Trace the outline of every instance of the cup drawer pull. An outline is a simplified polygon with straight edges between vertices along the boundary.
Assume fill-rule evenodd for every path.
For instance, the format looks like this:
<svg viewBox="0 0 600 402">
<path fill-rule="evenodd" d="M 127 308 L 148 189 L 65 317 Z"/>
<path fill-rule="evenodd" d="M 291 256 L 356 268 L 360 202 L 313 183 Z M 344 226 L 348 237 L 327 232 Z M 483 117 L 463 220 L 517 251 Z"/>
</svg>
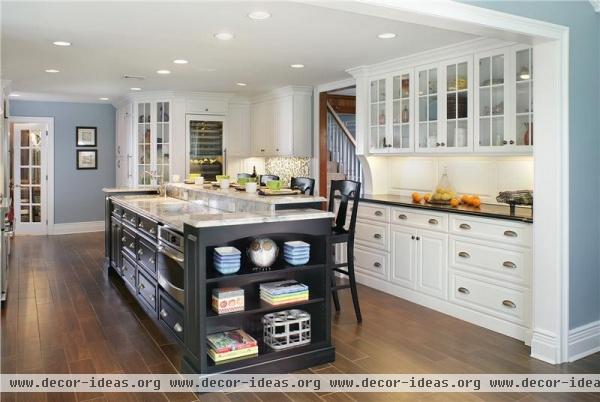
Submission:
<svg viewBox="0 0 600 402">
<path fill-rule="evenodd" d="M 407 215 L 403 214 L 399 214 L 398 217 L 398 219 L 403 220 L 407 220 L 407 218 L 408 220 Z"/>
<path fill-rule="evenodd" d="M 459 227 L 460 229 L 469 230 L 471 229 L 471 226 L 469 224 L 463 223 L 459 225 Z"/>
<path fill-rule="evenodd" d="M 458 256 L 464 258 L 468 258 L 466 259 L 470 258 L 470 254 L 466 252 L 462 251 L 458 253 Z"/>
<path fill-rule="evenodd" d="M 470 294 L 470 292 L 467 288 L 461 287 L 458 288 L 458 292 L 459 292 L 466 295 Z"/>
<path fill-rule="evenodd" d="M 382 235 L 377 233 L 372 236 L 376 239 L 382 239 Z"/>
<path fill-rule="evenodd" d="M 439 223 L 437 219 L 432 219 L 434 218 L 428 220 L 428 222 L 429 224 L 436 225 Z"/>
<path fill-rule="evenodd" d="M 501 303 L 505 306 L 509 308 L 514 309 L 516 308 L 516 304 L 513 302 L 509 300 L 505 300 Z"/>
<path fill-rule="evenodd" d="M 374 267 L 379 268 L 381 267 L 381 263 L 377 262 L 376 261 L 373 265 Z"/>
<path fill-rule="evenodd" d="M 515 232 L 511 230 L 508 230 L 504 232 L 504 235 L 508 237 L 518 237 L 518 234 Z"/>
<path fill-rule="evenodd" d="M 383 212 L 378 210 L 379 211 L 375 211 L 374 215 L 377 216 L 383 216 Z"/>
<path fill-rule="evenodd" d="M 183 330 L 183 328 L 181 324 L 177 323 L 173 326 L 173 328 L 176 332 L 181 333 Z"/>
<path fill-rule="evenodd" d="M 161 309 L 160 314 L 161 317 L 165 318 L 169 315 L 168 314 L 165 309 Z"/>
<path fill-rule="evenodd" d="M 502 265 L 507 268 L 514 269 L 517 267 L 516 264 L 510 261 L 504 261 Z"/>
</svg>

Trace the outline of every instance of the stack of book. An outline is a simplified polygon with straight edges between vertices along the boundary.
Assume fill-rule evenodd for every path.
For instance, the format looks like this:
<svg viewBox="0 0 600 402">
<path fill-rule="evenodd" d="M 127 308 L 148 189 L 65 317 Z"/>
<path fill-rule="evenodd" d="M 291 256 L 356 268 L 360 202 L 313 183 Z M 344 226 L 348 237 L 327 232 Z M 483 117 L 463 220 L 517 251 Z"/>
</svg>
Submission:
<svg viewBox="0 0 600 402">
<path fill-rule="evenodd" d="M 283 281 L 265 283 L 260 285 L 260 298 L 270 304 L 277 306 L 309 300 L 309 287 L 294 280 L 285 280 Z"/>
<path fill-rule="evenodd" d="M 219 364 L 236 360 L 257 356 L 258 354 L 258 346 L 256 340 L 240 328 L 235 330 L 222 332 L 211 334 L 207 336 L 208 350 L 208 354 L 215 363 Z"/>
</svg>

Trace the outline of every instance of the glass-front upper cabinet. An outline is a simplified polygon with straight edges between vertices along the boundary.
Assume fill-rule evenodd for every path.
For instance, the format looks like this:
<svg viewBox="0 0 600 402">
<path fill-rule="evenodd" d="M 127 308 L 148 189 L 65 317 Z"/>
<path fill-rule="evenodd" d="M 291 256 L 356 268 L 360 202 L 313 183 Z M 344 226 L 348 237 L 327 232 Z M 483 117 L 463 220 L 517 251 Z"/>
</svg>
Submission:
<svg viewBox="0 0 600 402">
<path fill-rule="evenodd" d="M 170 165 L 170 103 L 166 101 L 159 102 L 141 102 L 136 104 L 136 124 L 137 128 L 136 161 L 136 185 L 157 185 L 160 177 L 165 182 L 169 181 Z"/>
<path fill-rule="evenodd" d="M 417 151 L 432 151 L 439 147 L 441 142 L 438 138 L 439 127 L 438 110 L 439 103 L 438 88 L 438 70 L 437 66 L 419 68 L 416 72 L 418 83 L 415 97 L 416 101 L 416 119 L 417 140 L 415 145 Z"/>
<path fill-rule="evenodd" d="M 413 124 L 411 100 L 412 72 L 405 72 L 392 77 L 392 122 L 391 138 L 387 141 L 390 146 L 390 152 L 398 153 L 399 152 L 412 152 Z"/>
<path fill-rule="evenodd" d="M 370 139 L 370 151 L 375 153 L 378 152 L 387 152 L 388 144 L 386 137 L 386 81 L 385 77 L 380 79 L 372 80 L 370 83 L 370 93 L 369 97 L 370 115 L 369 119 Z"/>
<path fill-rule="evenodd" d="M 533 69 L 533 49 L 528 47 L 515 47 L 513 50 L 514 59 L 515 97 L 515 120 L 514 124 L 515 131 L 513 150 L 528 150 L 534 145 L 533 130 L 533 84 L 534 80 Z"/>
<path fill-rule="evenodd" d="M 506 83 L 506 75 L 509 70 L 509 52 L 501 50 L 489 53 L 483 53 L 476 56 L 475 82 L 478 87 L 475 94 L 475 150 L 490 151 L 501 150 L 508 145 L 510 140 L 507 132 L 508 122 L 506 117 L 508 112 L 505 108 L 508 90 Z"/>
<path fill-rule="evenodd" d="M 445 74 L 445 135 L 441 137 L 440 145 L 444 151 L 453 152 L 461 152 L 472 150 L 472 124 L 471 113 L 472 85 L 470 77 L 472 77 L 470 60 L 461 60 L 454 62 L 446 63 L 444 68 Z"/>
</svg>

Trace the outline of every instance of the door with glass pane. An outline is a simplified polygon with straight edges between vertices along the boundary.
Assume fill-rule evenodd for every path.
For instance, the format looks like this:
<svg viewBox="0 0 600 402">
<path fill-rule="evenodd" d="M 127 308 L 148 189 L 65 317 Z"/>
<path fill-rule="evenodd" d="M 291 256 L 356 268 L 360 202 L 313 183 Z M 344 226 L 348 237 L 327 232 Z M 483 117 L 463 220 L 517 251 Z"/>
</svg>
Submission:
<svg viewBox="0 0 600 402">
<path fill-rule="evenodd" d="M 386 106 L 386 81 L 385 77 L 380 79 L 371 80 L 370 87 L 369 105 L 370 109 L 369 127 L 370 133 L 370 153 L 376 153 L 387 152 L 390 145 L 386 137 L 386 113 L 387 115 Z"/>
<path fill-rule="evenodd" d="M 475 94 L 475 150 L 486 152 L 506 152 L 514 142 L 511 138 L 509 123 L 510 119 L 507 118 L 508 110 L 505 106 L 509 91 L 507 84 L 507 73 L 509 69 L 509 62 L 510 56 L 508 51 L 497 51 L 479 54 L 475 57 L 475 83 L 477 87 Z"/>
<path fill-rule="evenodd" d="M 512 149 L 515 151 L 530 151 L 534 143 L 533 128 L 533 85 L 534 81 L 533 68 L 533 49 L 528 47 L 519 46 L 514 48 L 513 74 L 515 79 L 515 101 L 514 142 Z"/>
<path fill-rule="evenodd" d="M 425 66 L 417 69 L 416 72 L 418 82 L 415 96 L 416 102 L 416 133 L 415 150 L 418 152 L 425 152 L 438 151 L 442 143 L 438 137 L 440 129 L 439 125 L 438 112 L 439 101 L 438 92 L 438 65 L 433 66 Z"/>
<path fill-rule="evenodd" d="M 390 148 L 390 152 L 396 153 L 413 152 L 413 139 L 412 96 L 411 92 L 412 88 L 412 71 L 401 73 L 392 77 L 392 104 L 391 137 L 388 141 Z"/>
<path fill-rule="evenodd" d="M 17 234 L 47 234 L 48 230 L 47 211 L 47 162 L 46 158 L 47 136 L 47 125 L 42 123 L 15 123 L 13 132 L 14 166 L 13 174 L 14 192 L 15 230 Z"/>
<path fill-rule="evenodd" d="M 136 149 L 137 157 L 136 169 L 137 173 L 136 178 L 137 185 L 156 185 L 161 179 L 165 182 L 169 181 L 170 167 L 170 104 L 167 100 L 157 102 L 145 102 L 137 103 L 136 109 L 137 142 Z"/>
<path fill-rule="evenodd" d="M 445 63 L 444 71 L 445 95 L 444 100 L 445 132 L 441 139 L 440 146 L 443 151 L 448 152 L 463 152 L 471 150 L 473 145 L 472 138 L 472 121 L 471 117 L 472 85 L 471 81 L 472 73 L 472 65 L 471 60 L 465 59 Z"/>
</svg>

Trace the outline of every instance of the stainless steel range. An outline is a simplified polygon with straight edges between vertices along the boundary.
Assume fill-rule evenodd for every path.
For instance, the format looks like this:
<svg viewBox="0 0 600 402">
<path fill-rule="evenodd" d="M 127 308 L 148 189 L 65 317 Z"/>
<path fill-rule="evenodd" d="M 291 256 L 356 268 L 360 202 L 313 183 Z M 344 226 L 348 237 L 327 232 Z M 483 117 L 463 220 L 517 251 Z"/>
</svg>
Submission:
<svg viewBox="0 0 600 402">
<path fill-rule="evenodd" d="M 157 269 L 157 279 L 160 286 L 176 300 L 183 305 L 184 303 L 184 236 L 179 232 L 164 226 L 159 226 L 159 239 Z"/>
</svg>

